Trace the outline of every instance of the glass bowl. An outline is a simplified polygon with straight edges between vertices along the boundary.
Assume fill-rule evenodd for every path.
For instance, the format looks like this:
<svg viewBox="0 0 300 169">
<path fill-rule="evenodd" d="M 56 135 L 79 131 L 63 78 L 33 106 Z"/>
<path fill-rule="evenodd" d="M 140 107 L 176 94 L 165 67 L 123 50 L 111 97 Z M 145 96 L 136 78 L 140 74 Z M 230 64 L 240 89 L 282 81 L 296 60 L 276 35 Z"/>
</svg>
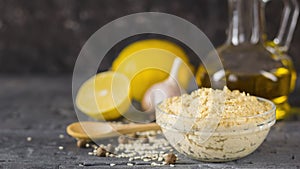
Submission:
<svg viewBox="0 0 300 169">
<path fill-rule="evenodd" d="M 268 134 L 271 126 L 276 122 L 275 114 L 276 107 L 273 102 L 263 98 L 257 97 L 258 101 L 263 102 L 266 104 L 270 104 L 270 110 L 253 116 L 241 116 L 234 118 L 224 118 L 212 115 L 202 119 L 193 118 L 166 113 L 159 108 L 161 103 L 156 106 L 156 123 L 160 126 L 165 137 L 177 151 L 187 156 L 201 161 L 216 162 L 223 162 L 238 159 L 247 156 L 258 148 L 264 140 Z"/>
</svg>

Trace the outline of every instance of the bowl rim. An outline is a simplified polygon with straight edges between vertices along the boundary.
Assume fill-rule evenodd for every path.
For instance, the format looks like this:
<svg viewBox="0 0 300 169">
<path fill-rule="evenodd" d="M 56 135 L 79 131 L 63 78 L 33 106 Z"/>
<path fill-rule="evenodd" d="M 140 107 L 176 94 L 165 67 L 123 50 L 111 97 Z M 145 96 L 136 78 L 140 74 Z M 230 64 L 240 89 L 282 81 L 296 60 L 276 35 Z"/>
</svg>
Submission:
<svg viewBox="0 0 300 169">
<path fill-rule="evenodd" d="M 223 121 L 229 120 L 233 120 L 245 118 L 256 118 L 263 117 L 274 112 L 274 118 L 275 120 L 276 111 L 276 107 L 274 103 L 271 100 L 264 98 L 256 96 L 253 97 L 256 97 L 258 101 L 265 102 L 266 102 L 271 105 L 271 106 L 270 110 L 266 111 L 262 113 L 256 114 L 258 115 L 248 116 L 240 116 L 233 118 L 234 117 L 228 118 L 222 118 Z M 168 113 L 164 111 L 160 108 L 160 105 L 165 101 L 162 101 L 155 106 L 156 110 L 155 109 L 156 113 L 158 111 L 163 114 L 167 115 L 171 117 L 178 118 L 187 118 L 189 119 L 193 117 L 183 116 L 181 116 L 173 114 Z M 204 118 L 207 119 L 207 117 Z"/>
</svg>

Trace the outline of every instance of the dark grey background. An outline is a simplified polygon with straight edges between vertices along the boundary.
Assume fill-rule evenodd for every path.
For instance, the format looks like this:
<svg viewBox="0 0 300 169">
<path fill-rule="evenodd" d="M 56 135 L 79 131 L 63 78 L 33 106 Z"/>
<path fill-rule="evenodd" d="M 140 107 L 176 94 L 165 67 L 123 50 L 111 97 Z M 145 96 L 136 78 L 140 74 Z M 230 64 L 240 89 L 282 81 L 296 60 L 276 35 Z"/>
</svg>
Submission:
<svg viewBox="0 0 300 169">
<path fill-rule="evenodd" d="M 225 31 L 228 25 L 227 10 L 227 1 L 223 0 L 188 0 L 184 1 L 178 0 L 81 0 L 51 0 L 47 1 L 37 0 L 0 0 L 0 73 L 21 74 L 51 74 L 72 73 L 73 67 L 79 52 L 85 42 L 97 29 L 116 18 L 136 12 L 154 11 L 170 13 L 188 20 L 203 30 L 216 46 L 222 44 L 226 38 Z M 281 8 L 282 5 L 279 0 L 274 0 L 267 5 L 267 31 L 271 39 L 276 33 L 279 25 Z M 298 48 L 300 44 L 300 29 L 298 25 L 289 53 L 295 62 L 298 72 L 300 72 L 300 53 Z M 108 56 L 114 58 L 117 52 L 115 52 Z"/>
</svg>

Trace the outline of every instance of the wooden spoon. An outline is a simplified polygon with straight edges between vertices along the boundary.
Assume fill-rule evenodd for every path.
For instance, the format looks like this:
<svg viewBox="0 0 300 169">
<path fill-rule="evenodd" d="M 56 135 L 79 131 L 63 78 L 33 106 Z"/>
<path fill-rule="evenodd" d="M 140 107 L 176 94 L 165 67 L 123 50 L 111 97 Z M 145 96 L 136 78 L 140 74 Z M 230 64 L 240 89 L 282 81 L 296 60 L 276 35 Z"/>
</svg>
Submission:
<svg viewBox="0 0 300 169">
<path fill-rule="evenodd" d="M 130 134 L 130 133 L 146 131 L 153 130 L 160 130 L 160 128 L 156 123 L 138 124 L 117 124 L 101 122 L 94 122 L 86 121 L 84 122 L 76 122 L 69 125 L 68 126 L 66 130 L 69 135 L 77 139 L 82 139 L 89 140 L 100 139 L 118 136 L 124 134 Z"/>
</svg>

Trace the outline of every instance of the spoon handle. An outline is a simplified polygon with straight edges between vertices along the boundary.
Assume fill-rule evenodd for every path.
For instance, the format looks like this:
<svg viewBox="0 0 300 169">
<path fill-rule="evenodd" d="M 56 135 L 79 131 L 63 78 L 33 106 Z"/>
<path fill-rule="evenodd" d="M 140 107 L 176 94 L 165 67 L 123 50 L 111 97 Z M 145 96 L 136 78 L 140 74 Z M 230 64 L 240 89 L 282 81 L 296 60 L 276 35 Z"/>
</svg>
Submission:
<svg viewBox="0 0 300 169">
<path fill-rule="evenodd" d="M 153 130 L 159 130 L 161 129 L 159 125 L 155 123 L 149 123 L 147 124 L 132 124 L 122 125 L 122 127 L 118 127 L 116 128 L 117 132 L 119 132 L 121 134 L 127 134 L 137 132 L 139 132 Z"/>
<path fill-rule="evenodd" d="M 85 121 L 87 122 L 76 122 L 69 125 L 68 126 L 66 130 L 69 135 L 77 139 L 83 139 L 87 140 L 96 139 L 102 139 L 106 138 L 119 136 L 121 134 L 128 134 L 140 131 L 156 130 L 160 130 L 160 128 L 156 123 L 140 124 L 125 124 L 127 125 L 121 124 L 111 124 L 107 123 L 95 122 Z"/>
</svg>

